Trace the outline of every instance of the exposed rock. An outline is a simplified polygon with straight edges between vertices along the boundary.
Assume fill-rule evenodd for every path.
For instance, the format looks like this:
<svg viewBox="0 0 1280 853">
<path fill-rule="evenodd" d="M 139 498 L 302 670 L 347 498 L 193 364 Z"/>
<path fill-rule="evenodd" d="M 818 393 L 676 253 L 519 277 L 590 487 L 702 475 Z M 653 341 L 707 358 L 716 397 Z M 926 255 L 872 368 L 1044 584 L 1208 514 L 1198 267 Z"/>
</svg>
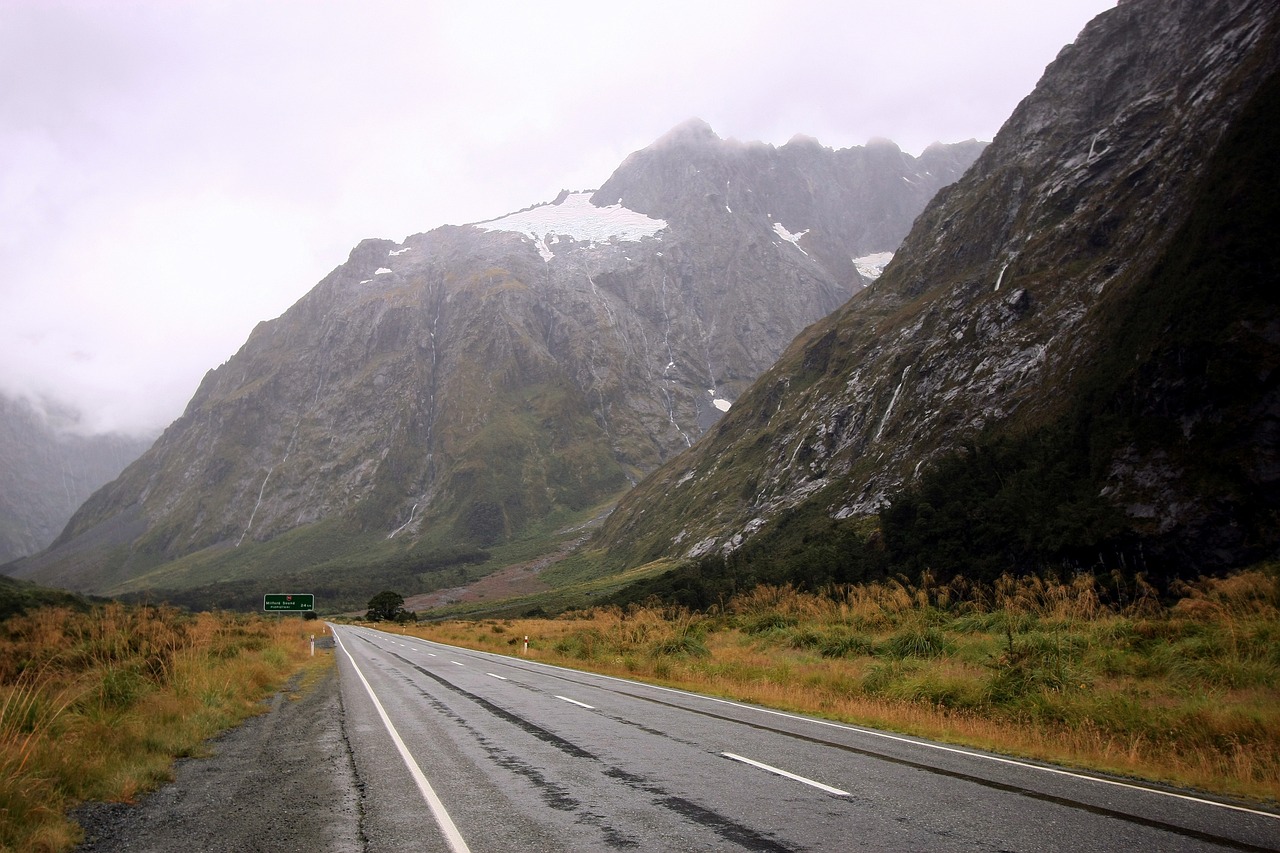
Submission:
<svg viewBox="0 0 1280 853">
<path fill-rule="evenodd" d="M 957 176 L 982 149 L 978 143 L 934 147 L 916 160 L 889 146 L 833 151 L 809 142 L 774 146 L 721 141 L 704 123 L 692 121 L 633 156 L 595 194 L 561 193 L 554 202 L 476 225 L 442 227 L 404 241 L 369 240 L 280 318 L 260 324 L 235 356 L 206 376 L 188 406 L 138 464 L 86 502 L 49 553 L 20 567 L 20 573 L 80 589 L 119 589 L 132 575 L 181 555 L 266 541 L 297 528 L 332 519 L 406 542 L 493 544 L 558 512 L 584 510 L 617 494 L 700 437 L 803 328 L 838 307 L 864 286 L 852 258 L 893 250 L 934 191 Z M 108 570 L 102 555 L 109 544 L 125 546 L 128 557 Z M 146 533 L 118 521 L 126 512 L 145 521 Z"/>
<path fill-rule="evenodd" d="M 882 278 L 836 313 L 805 331 L 699 446 L 665 466 L 625 499 L 602 531 L 606 544 L 634 559 L 675 554 L 689 556 L 735 549 L 766 519 L 809 500 L 820 500 L 831 518 L 873 514 L 893 491 L 914 480 L 930 462 L 990 428 L 1013 430 L 1047 422 L 1067 405 L 1072 384 L 1100 355 L 1101 337 L 1118 305 L 1147 286 L 1196 200 L 1207 162 L 1250 100 L 1280 64 L 1276 6 L 1259 0 L 1211 3 L 1132 0 L 1100 15 L 1059 55 L 964 178 L 941 191 L 917 221 Z M 1178 466 L 1154 453 L 1133 451 L 1132 458 L 1116 458 L 1111 492 L 1138 517 L 1190 530 L 1207 512 Z M 1273 443 L 1250 453 L 1259 472 L 1274 465 Z M 867 147 L 865 156 L 894 157 L 888 145 Z M 1174 399 L 1152 393 L 1153 408 Z M 1240 317 L 1242 324 L 1272 322 L 1265 318 Z M 1275 422 L 1258 413 L 1259 429 Z M 1235 522 L 1215 515 L 1223 530 Z M 1189 408 L 1191 418 L 1213 417 Z"/>
</svg>

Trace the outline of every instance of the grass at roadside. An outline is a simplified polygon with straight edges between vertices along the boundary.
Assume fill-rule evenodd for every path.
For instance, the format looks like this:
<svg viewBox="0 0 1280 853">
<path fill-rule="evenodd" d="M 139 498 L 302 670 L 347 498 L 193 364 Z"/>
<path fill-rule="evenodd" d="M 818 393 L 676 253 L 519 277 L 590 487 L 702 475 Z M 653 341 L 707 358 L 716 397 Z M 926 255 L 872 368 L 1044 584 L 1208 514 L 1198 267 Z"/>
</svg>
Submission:
<svg viewBox="0 0 1280 853">
<path fill-rule="evenodd" d="M 1280 798 L 1280 581 L 1271 567 L 1180 586 L 1175 601 L 1162 603 L 1142 581 L 1128 586 L 1083 575 L 1069 582 L 1005 578 L 985 589 L 959 581 L 943 586 L 894 582 L 833 589 L 816 596 L 785 587 L 760 587 L 707 615 L 669 607 L 597 608 L 569 613 L 555 620 L 514 619 L 425 623 L 407 629 L 428 639 L 521 656 L 526 634 L 531 658 L 1048 761 L 1273 803 Z"/>
<path fill-rule="evenodd" d="M 176 757 L 199 755 L 207 739 L 265 708 L 260 701 L 303 667 L 327 665 L 332 656 L 309 658 L 308 635 L 317 629 L 317 623 L 226 614 L 189 616 L 166 607 L 130 607 L 110 603 L 82 612 L 60 607 L 39 608 L 0 623 L 0 850 L 66 851 L 80 840 L 79 828 L 65 816 L 68 810 L 84 800 L 126 801 L 169 780 L 171 764 Z"/>
</svg>

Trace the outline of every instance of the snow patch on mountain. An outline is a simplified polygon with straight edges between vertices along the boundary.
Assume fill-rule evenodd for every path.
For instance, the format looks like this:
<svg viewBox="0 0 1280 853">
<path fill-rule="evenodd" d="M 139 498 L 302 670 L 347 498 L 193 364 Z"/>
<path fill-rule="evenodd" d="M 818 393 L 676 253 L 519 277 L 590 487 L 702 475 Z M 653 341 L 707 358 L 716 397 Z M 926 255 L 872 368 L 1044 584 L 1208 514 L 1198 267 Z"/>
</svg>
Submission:
<svg viewBox="0 0 1280 853">
<path fill-rule="evenodd" d="M 604 242 L 613 239 L 636 242 L 646 237 L 653 237 L 668 226 L 665 220 L 652 218 L 617 204 L 599 208 L 590 202 L 591 192 L 568 193 L 560 203 L 549 203 L 492 220 L 473 224 L 486 231 L 508 231 L 525 235 L 533 240 L 544 260 L 548 261 L 555 255 L 551 247 L 560 241 L 556 238 L 563 236 L 575 241 Z"/>
<path fill-rule="evenodd" d="M 884 269 L 893 258 L 893 252 L 879 252 L 852 259 L 855 267 L 859 274 L 870 281 L 876 280 L 882 273 Z"/>
<path fill-rule="evenodd" d="M 808 233 L 809 229 L 805 229 L 797 234 L 792 233 L 779 222 L 773 222 L 773 231 L 780 237 L 796 246 L 801 252 L 807 256 L 808 254 L 800 245 L 799 241 L 804 235 Z"/>
</svg>

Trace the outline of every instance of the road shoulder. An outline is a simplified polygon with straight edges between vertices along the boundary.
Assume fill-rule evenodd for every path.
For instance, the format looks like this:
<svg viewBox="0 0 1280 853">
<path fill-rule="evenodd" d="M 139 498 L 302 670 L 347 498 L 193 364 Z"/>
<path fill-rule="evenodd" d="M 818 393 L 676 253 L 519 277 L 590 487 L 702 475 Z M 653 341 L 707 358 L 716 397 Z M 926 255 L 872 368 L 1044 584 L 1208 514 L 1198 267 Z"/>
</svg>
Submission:
<svg viewBox="0 0 1280 853">
<path fill-rule="evenodd" d="M 133 803 L 86 803 L 71 814 L 85 830 L 85 840 L 77 849 L 78 853 L 113 853 L 117 851 L 226 850 L 249 851 L 363 851 L 359 789 L 345 735 L 344 716 L 337 667 L 328 667 L 321 678 L 300 693 L 294 683 L 267 699 L 268 711 L 210 741 L 211 757 L 180 760 L 175 766 L 175 781 Z"/>
</svg>

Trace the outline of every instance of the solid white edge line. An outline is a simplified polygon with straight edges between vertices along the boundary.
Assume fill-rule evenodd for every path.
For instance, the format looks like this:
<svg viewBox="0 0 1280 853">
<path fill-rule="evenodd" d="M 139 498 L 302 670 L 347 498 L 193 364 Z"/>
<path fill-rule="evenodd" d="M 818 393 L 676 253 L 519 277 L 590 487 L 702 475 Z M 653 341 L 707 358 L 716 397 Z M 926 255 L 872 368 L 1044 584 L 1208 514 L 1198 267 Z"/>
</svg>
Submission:
<svg viewBox="0 0 1280 853">
<path fill-rule="evenodd" d="M 454 853 L 471 853 L 468 846 L 423 772 L 410 753 L 369 683 L 338 635 L 334 630 L 334 637 L 350 661 L 357 675 L 364 686 L 406 766 L 431 810 L 432 814 Z"/>
<path fill-rule="evenodd" d="M 730 759 L 750 765 L 767 772 L 800 782 L 838 796 L 852 796 L 849 792 L 823 784 L 812 779 L 795 774 L 752 759 L 728 752 L 722 752 L 721 755 Z"/>
<path fill-rule="evenodd" d="M 574 699 L 559 695 L 556 695 L 555 698 L 581 707 L 587 709 L 593 710 L 596 709 L 592 706 Z"/>
<path fill-rule="evenodd" d="M 509 657 L 476 650 L 465 650 L 474 654 L 490 656 L 509 663 L 519 663 L 576 673 L 619 683 L 656 690 L 726 705 L 732 707 L 880 738 L 902 743 L 1075 779 L 1127 789 L 1179 800 L 1280 820 L 1279 814 L 1142 785 L 1072 771 L 964 749 L 810 717 L 806 717 L 667 687 L 520 658 Z M 434 645 L 448 647 L 446 643 Z"/>
</svg>

